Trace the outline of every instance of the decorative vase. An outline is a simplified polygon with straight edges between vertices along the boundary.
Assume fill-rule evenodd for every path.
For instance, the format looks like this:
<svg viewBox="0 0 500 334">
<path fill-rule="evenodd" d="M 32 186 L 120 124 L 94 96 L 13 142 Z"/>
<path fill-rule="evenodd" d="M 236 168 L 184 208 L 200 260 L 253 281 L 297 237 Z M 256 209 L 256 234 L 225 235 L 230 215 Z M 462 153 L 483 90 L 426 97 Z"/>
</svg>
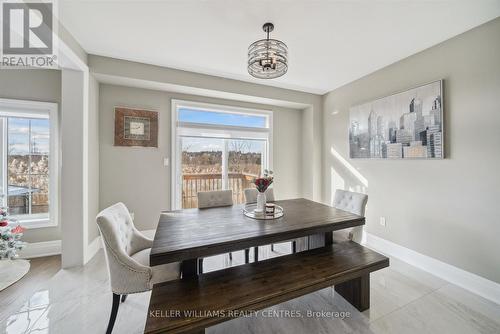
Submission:
<svg viewBox="0 0 500 334">
<path fill-rule="evenodd" d="M 258 192 L 257 197 L 257 203 L 256 207 L 255 212 L 259 213 L 263 213 L 265 212 L 266 200 L 266 196 L 265 192 Z"/>
</svg>

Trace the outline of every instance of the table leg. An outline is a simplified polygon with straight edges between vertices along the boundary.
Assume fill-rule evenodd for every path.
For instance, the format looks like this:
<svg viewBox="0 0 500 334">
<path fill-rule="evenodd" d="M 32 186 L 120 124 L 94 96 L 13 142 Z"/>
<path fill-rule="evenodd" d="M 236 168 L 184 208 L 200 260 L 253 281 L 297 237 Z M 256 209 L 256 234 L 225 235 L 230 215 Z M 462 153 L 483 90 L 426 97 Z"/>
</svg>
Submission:
<svg viewBox="0 0 500 334">
<path fill-rule="evenodd" d="M 194 258 L 196 259 L 191 259 L 182 261 L 181 267 L 181 271 L 182 277 L 183 278 L 197 277 L 199 273 L 199 263 L 198 259 Z"/>
<path fill-rule="evenodd" d="M 333 243 L 333 237 L 332 232 L 324 232 L 326 233 L 321 233 L 308 236 L 308 249 L 320 248 Z"/>
<path fill-rule="evenodd" d="M 325 232 L 324 236 L 324 240 L 325 246 L 333 244 L 333 232 L 331 231 L 329 232 Z"/>
<path fill-rule="evenodd" d="M 370 279 L 369 274 L 350 280 L 340 284 L 335 285 L 335 291 L 338 293 L 352 305 L 360 311 L 363 311 L 369 308 L 370 300 Z"/>
<path fill-rule="evenodd" d="M 303 237 L 295 239 L 293 243 L 292 241 L 292 252 L 295 253 L 299 252 L 306 251 L 309 249 L 310 242 L 309 241 L 309 236 L 305 236 L 307 237 Z M 321 237 L 322 238 L 323 238 L 322 234 Z"/>
<path fill-rule="evenodd" d="M 198 274 L 203 274 L 203 258 L 199 258 L 198 261 Z"/>
</svg>

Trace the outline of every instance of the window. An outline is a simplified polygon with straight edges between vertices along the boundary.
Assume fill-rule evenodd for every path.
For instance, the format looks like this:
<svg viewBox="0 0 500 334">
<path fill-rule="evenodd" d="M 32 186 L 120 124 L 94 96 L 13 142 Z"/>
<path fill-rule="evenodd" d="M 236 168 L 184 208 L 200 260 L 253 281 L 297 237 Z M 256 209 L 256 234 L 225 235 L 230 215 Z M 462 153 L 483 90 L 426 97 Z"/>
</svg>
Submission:
<svg viewBox="0 0 500 334">
<path fill-rule="evenodd" d="M 57 225 L 56 213 L 57 185 L 57 105 L 50 103 L 0 99 L 0 137 L 1 141 L 0 150 L 0 185 L 1 205 L 9 207 L 10 215 L 26 226 L 35 227 Z"/>
<path fill-rule="evenodd" d="M 172 129 L 173 157 L 172 179 L 173 179 L 172 205 L 173 209 L 197 207 L 197 191 L 203 191 L 233 189 L 233 202 L 238 203 L 244 203 L 244 189 L 250 188 L 253 178 L 258 176 L 267 168 L 271 168 L 272 113 L 269 111 L 255 110 L 182 101 L 173 101 L 173 125 Z"/>
<path fill-rule="evenodd" d="M 183 122 L 218 125 L 233 126 L 242 126 L 256 128 L 265 128 L 267 123 L 267 117 L 262 115 L 237 114 L 228 112 L 219 112 L 181 107 L 178 111 L 178 121 Z"/>
</svg>

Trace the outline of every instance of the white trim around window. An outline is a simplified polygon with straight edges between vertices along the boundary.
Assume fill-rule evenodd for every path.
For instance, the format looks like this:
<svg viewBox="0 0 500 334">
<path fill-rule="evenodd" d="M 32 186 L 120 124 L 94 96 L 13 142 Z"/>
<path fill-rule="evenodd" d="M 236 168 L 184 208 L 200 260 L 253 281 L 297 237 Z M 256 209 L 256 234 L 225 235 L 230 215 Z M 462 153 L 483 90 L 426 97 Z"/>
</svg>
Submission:
<svg viewBox="0 0 500 334">
<path fill-rule="evenodd" d="M 181 136 L 218 138 L 227 139 L 248 139 L 265 140 L 267 143 L 263 164 L 264 168 L 273 170 L 273 112 L 270 110 L 264 110 L 249 108 L 235 107 L 231 106 L 172 99 L 171 104 L 171 192 L 171 209 L 176 210 L 181 209 L 182 193 L 182 180 L 178 177 L 181 172 L 181 145 L 180 140 Z M 246 127 L 227 125 L 218 125 L 201 123 L 183 122 L 178 121 L 178 109 L 183 107 L 196 110 L 223 113 L 239 114 L 253 116 L 262 116 L 266 117 L 266 122 L 265 127 Z"/>
<path fill-rule="evenodd" d="M 49 217 L 40 217 L 40 215 L 34 214 L 24 217 L 18 220 L 24 227 L 33 228 L 39 228 L 53 226 L 57 226 L 59 219 L 59 192 L 60 164 L 58 107 L 57 103 L 24 100 L 4 99 L 0 99 L 0 117 L 44 118 L 49 118 L 49 137 L 50 135 L 49 147 Z M 0 161 L 3 180 L 1 180 L 2 187 L 3 201 L 7 200 L 6 192 L 8 188 L 7 183 L 7 162 L 5 158 L 7 149 L 6 136 L 6 121 L 0 121 L 0 136 L 2 136 L 1 156 Z M 0 203 L 3 206 L 8 203 Z"/>
</svg>

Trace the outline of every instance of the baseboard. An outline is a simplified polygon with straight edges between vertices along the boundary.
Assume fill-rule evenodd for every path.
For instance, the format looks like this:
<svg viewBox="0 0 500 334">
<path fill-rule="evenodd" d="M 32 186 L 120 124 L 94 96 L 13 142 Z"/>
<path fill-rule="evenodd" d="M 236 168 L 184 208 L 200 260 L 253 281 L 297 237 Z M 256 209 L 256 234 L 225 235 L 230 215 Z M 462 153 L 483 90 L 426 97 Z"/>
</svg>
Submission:
<svg viewBox="0 0 500 334">
<path fill-rule="evenodd" d="M 32 243 L 28 243 L 26 247 L 23 250 L 19 251 L 19 257 L 27 259 L 30 258 L 34 258 L 61 254 L 61 240 L 54 240 L 52 241 L 40 242 Z"/>
<path fill-rule="evenodd" d="M 19 257 L 26 259 L 33 258 L 56 255 L 60 255 L 62 247 L 61 246 L 61 240 L 54 240 L 52 241 L 29 243 L 27 245 L 23 250 L 19 251 Z M 88 245 L 86 254 L 87 262 L 94 257 L 97 253 L 102 247 L 101 237 L 98 236 Z M 153 238 L 156 230 L 144 230 L 140 232 L 149 238 Z"/>
<path fill-rule="evenodd" d="M 85 263 L 86 263 L 92 259 L 102 247 L 101 238 L 102 237 L 98 236 L 88 245 L 86 252 L 86 258 Z"/>
<path fill-rule="evenodd" d="M 394 243 L 371 234 L 366 233 L 366 246 L 375 250 L 403 261 L 418 268 L 428 272 L 438 277 L 463 288 L 500 305 L 500 284 L 459 268 L 435 259 Z"/>
<path fill-rule="evenodd" d="M 101 236 L 98 236 L 90 243 L 87 249 L 86 260 L 87 258 L 86 263 L 92 259 L 102 247 Z M 154 235 L 156 231 L 157 230 L 153 229 L 151 230 L 147 230 L 139 231 L 142 233 L 147 237 L 150 238 L 154 238 Z"/>
</svg>

